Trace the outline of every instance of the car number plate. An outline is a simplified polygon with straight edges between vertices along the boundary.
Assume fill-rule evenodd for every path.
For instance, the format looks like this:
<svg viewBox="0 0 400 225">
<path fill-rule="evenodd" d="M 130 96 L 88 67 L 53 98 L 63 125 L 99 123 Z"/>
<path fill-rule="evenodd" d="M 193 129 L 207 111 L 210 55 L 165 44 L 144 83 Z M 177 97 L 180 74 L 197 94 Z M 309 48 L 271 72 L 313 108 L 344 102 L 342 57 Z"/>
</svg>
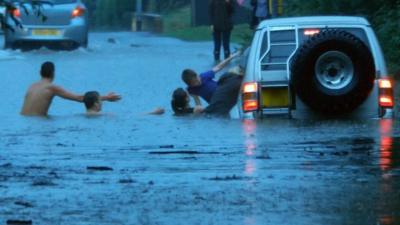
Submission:
<svg viewBox="0 0 400 225">
<path fill-rule="evenodd" d="M 32 29 L 32 34 L 36 36 L 59 36 L 61 34 L 60 30 L 54 29 L 34 29 L 33 31 Z"/>
<path fill-rule="evenodd" d="M 287 87 L 270 87 L 268 88 L 263 88 L 262 91 L 262 101 L 261 101 L 264 108 L 279 108 L 288 107 L 289 105 L 289 92 Z"/>
</svg>

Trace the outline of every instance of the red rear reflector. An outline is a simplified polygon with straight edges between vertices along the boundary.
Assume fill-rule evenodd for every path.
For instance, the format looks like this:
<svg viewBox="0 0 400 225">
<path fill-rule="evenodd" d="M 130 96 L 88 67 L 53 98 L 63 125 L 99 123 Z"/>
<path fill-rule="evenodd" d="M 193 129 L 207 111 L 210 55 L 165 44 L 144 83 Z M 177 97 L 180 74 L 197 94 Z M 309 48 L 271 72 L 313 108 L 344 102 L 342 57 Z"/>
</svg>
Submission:
<svg viewBox="0 0 400 225">
<path fill-rule="evenodd" d="M 319 34 L 320 32 L 320 30 L 318 29 L 308 29 L 304 31 L 304 35 L 308 36 L 312 36 L 316 34 Z"/>
<path fill-rule="evenodd" d="M 379 79 L 379 88 L 385 89 L 392 88 L 392 84 L 391 80 L 387 79 Z"/>
<path fill-rule="evenodd" d="M 393 98 L 389 96 L 380 96 L 379 101 L 380 106 L 382 107 L 393 108 L 394 104 L 393 103 Z"/>
<path fill-rule="evenodd" d="M 78 17 L 83 15 L 84 13 L 84 9 L 80 7 L 75 8 L 72 12 L 72 17 Z"/>
<path fill-rule="evenodd" d="M 256 100 L 245 100 L 243 103 L 243 110 L 247 112 L 250 111 L 254 111 L 258 110 L 258 101 Z"/>
<path fill-rule="evenodd" d="M 243 87 L 243 93 L 254 93 L 258 91 L 257 84 L 258 83 L 245 83 Z"/>
</svg>

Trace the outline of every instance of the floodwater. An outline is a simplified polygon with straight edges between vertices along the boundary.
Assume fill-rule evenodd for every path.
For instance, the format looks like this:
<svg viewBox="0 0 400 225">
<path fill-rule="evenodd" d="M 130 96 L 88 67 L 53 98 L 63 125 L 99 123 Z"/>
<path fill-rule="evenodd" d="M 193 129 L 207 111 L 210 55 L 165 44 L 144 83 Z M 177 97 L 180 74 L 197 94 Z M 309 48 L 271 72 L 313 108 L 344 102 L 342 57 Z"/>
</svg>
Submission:
<svg viewBox="0 0 400 225">
<path fill-rule="evenodd" d="M 180 79 L 180 71 L 188 67 L 201 72 L 211 67 L 211 43 L 189 43 L 173 39 L 133 33 L 93 33 L 90 38 L 90 48 L 68 52 L 43 49 L 28 52 L 0 51 L 1 100 L 0 159 L 0 224 L 94 224 L 98 225 L 141 224 L 233 224 L 248 225 L 281 224 L 380 224 L 385 225 L 400 224 L 400 132 L 398 120 L 299 120 L 271 119 L 262 121 L 175 117 L 169 108 L 170 95 L 173 89 L 183 85 Z M 56 83 L 78 93 L 95 90 L 105 93 L 115 91 L 123 95 L 123 101 L 103 104 L 105 116 L 85 118 L 83 105 L 55 98 L 48 118 L 28 118 L 20 116 L 19 112 L 26 88 L 39 78 L 40 63 L 49 60 L 56 62 Z M 164 116 L 152 116 L 144 114 L 159 106 L 168 108 Z"/>
</svg>

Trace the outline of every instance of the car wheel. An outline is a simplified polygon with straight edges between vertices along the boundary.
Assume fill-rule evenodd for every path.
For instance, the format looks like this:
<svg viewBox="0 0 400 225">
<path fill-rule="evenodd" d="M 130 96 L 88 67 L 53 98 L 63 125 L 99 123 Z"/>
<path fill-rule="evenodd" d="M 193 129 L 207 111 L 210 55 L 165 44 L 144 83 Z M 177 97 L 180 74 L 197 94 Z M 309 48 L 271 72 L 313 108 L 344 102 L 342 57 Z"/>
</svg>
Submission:
<svg viewBox="0 0 400 225">
<path fill-rule="evenodd" d="M 10 31 L 6 30 L 4 32 L 4 49 L 11 49 L 13 48 L 13 44 L 9 41 L 8 34 L 8 32 Z"/>
<path fill-rule="evenodd" d="M 352 34 L 343 30 L 329 29 L 315 35 L 299 48 L 291 64 L 291 80 L 294 90 L 301 100 L 311 108 L 318 112 L 335 115 L 348 113 L 352 111 L 362 104 L 369 95 L 373 87 L 375 78 L 375 67 L 373 57 L 367 46 L 358 38 Z"/>
<path fill-rule="evenodd" d="M 88 37 L 87 35 L 83 43 L 81 43 L 81 45 L 83 48 L 87 48 L 88 46 Z"/>
</svg>

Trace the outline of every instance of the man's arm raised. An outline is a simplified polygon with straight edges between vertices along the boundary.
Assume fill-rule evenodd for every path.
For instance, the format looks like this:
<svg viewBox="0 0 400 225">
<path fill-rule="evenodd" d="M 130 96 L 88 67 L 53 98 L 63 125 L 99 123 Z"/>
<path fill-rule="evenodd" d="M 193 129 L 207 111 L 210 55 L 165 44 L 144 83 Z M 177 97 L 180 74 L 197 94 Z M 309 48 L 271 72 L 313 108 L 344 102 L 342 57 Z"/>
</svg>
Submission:
<svg viewBox="0 0 400 225">
<path fill-rule="evenodd" d="M 83 102 L 83 95 L 81 95 L 75 94 L 66 90 L 59 86 L 54 86 L 56 85 L 52 86 L 51 87 L 51 91 L 53 92 L 55 96 L 58 96 L 62 98 L 70 100 L 79 102 Z"/>
<path fill-rule="evenodd" d="M 211 70 L 215 73 L 216 73 L 223 69 L 232 59 L 240 55 L 240 52 L 239 51 L 233 54 L 229 57 L 217 65 Z"/>
<path fill-rule="evenodd" d="M 79 95 L 68 91 L 58 86 L 52 86 L 51 89 L 53 91 L 54 95 L 66 99 L 79 102 L 83 102 L 83 95 Z M 121 99 L 121 96 L 113 92 L 110 92 L 110 93 L 104 96 L 102 96 L 99 98 L 103 101 L 108 101 L 113 102 L 117 101 Z"/>
</svg>

